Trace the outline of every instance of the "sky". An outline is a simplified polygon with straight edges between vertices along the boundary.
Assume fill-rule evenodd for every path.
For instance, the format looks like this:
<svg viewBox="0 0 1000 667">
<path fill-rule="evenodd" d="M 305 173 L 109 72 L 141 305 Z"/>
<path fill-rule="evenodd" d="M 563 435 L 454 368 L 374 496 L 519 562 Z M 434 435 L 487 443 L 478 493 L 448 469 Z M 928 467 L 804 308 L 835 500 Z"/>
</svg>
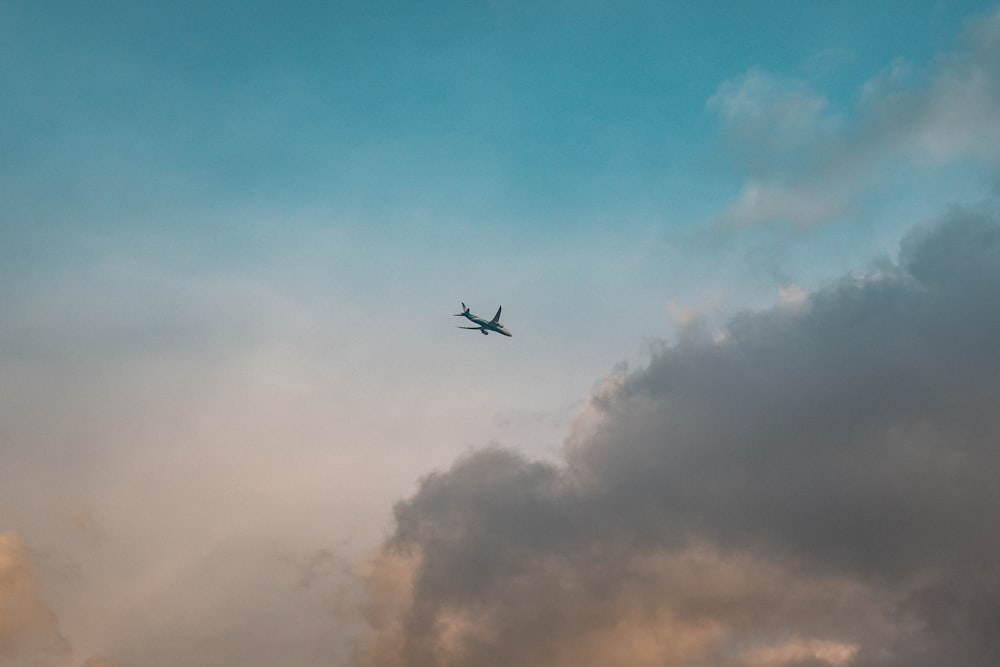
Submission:
<svg viewBox="0 0 1000 667">
<path fill-rule="evenodd" d="M 994 2 L 476 2 L 9 2 L 0 9 L 0 667 L 338 666 L 906 667 L 990 664 L 1000 650 L 1000 538 L 997 532 L 1000 357 L 1000 7 Z M 500 306 L 512 339 L 455 329 L 461 301 L 486 318 Z"/>
</svg>

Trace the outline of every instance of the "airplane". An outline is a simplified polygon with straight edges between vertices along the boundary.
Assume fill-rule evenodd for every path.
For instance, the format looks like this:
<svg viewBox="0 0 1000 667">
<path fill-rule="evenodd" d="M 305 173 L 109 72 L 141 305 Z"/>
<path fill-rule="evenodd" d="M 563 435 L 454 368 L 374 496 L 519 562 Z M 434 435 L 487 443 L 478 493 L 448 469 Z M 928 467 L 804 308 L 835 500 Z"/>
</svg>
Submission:
<svg viewBox="0 0 1000 667">
<path fill-rule="evenodd" d="M 499 321 L 502 306 L 498 308 L 496 313 L 492 320 L 487 321 L 470 313 L 470 309 L 462 302 L 463 311 L 454 316 L 463 316 L 478 326 L 468 327 L 461 326 L 457 328 L 480 330 L 483 335 L 487 335 L 491 331 L 509 337 L 513 336 Z"/>
</svg>

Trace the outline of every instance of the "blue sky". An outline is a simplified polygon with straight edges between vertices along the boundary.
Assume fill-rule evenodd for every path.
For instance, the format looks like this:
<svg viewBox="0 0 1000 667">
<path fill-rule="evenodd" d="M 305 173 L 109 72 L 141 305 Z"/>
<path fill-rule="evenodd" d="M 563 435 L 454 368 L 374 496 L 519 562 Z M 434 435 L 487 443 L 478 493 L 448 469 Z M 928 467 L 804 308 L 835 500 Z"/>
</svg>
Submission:
<svg viewBox="0 0 1000 667">
<path fill-rule="evenodd" d="M 498 218 L 506 228 L 545 226 L 565 231 L 595 218 L 661 215 L 667 224 L 692 224 L 692 217 L 712 213 L 704 198 L 731 193 L 739 176 L 719 148 L 718 120 L 705 105 L 720 85 L 753 67 L 817 85 L 836 109 L 851 109 L 862 83 L 900 59 L 926 67 L 958 38 L 964 20 L 989 4 L 888 3 L 861 19 L 851 3 L 803 7 L 795 3 L 771 3 L 750 11 L 730 4 L 556 3 L 470 7 L 460 3 L 419 7 L 406 3 L 304 3 L 286 7 L 251 4 L 132 6 L 8 3 L 5 13 L 5 142 L 13 155 L 33 166 L 31 185 L 65 191 L 66 205 L 107 207 L 110 194 L 123 209 L 105 213 L 116 218 L 150 202 L 184 216 L 187 208 L 232 207 L 234 200 L 296 209 L 325 204 L 344 214 L 404 225 L 416 207 L 458 226 L 478 226 L 470 218 Z"/>
<path fill-rule="evenodd" d="M 899 2 L 435 2 L 0 3 L 0 423 L 0 505 L 18 544 L 55 556 L 38 566 L 41 601 L 58 617 L 67 661 L 102 655 L 126 667 L 152 645 L 142 664 L 208 663 L 168 648 L 188 627 L 135 627 L 121 610 L 143 589 L 164 597 L 163 620 L 175 612 L 210 618 L 231 590 L 184 598 L 169 594 L 177 582 L 210 580 L 217 565 L 207 554 L 269 546 L 237 569 L 250 579 L 271 565 L 360 560 L 390 530 L 392 504 L 412 493 L 423 476 L 490 442 L 557 463 L 594 390 L 699 326 L 719 338 L 735 314 L 796 302 L 852 273 L 870 273 L 894 258 L 904 234 L 955 209 L 985 212 L 995 206 L 1000 160 L 997 4 L 940 0 Z M 502 303 L 511 340 L 454 330 L 460 300 L 486 316 Z M 328 589 L 304 601 L 275 588 L 273 615 L 326 610 Z M 234 620 L 214 665 L 246 660 L 234 637 L 255 621 Z M 321 622 L 302 622 L 289 644 L 327 636 Z M 351 639 L 326 638 L 325 655 L 347 656 Z M 85 612 L 97 592 L 108 594 L 99 614 Z M 165 538 L 153 524 L 178 530 L 179 540 Z M 319 658 L 296 654 L 297 665 L 321 664 Z M 249 507 L 260 523 L 236 518 Z"/>
<path fill-rule="evenodd" d="M 109 257 L 137 257 L 148 251 L 169 271 L 287 276 L 284 288 L 298 293 L 333 282 L 388 310 L 407 307 L 391 296 L 422 285 L 405 299 L 429 315 L 444 301 L 508 301 L 513 316 L 519 302 L 576 314 L 593 326 L 623 316 L 600 305 L 634 293 L 625 310 L 663 313 L 670 299 L 702 301 L 699 289 L 719 293 L 751 282 L 754 289 L 716 306 L 727 313 L 773 295 L 778 281 L 814 284 L 892 248 L 904 229 L 962 198 L 984 196 L 987 189 L 964 173 L 954 177 L 964 191 L 918 183 L 925 171 L 889 184 L 882 193 L 860 192 L 835 222 L 791 234 L 780 224 L 720 235 L 713 226 L 740 198 L 762 147 L 728 136 L 719 91 L 753 74 L 825 104 L 820 121 L 855 124 L 864 85 L 903 62 L 917 79 L 931 77 L 941 56 L 960 48 L 965 22 L 990 10 L 990 3 L 888 3 L 862 11 L 850 2 L 809 6 L 778 2 L 751 9 L 738 4 L 630 3 L 447 4 L 359 3 L 132 5 L 7 3 L 4 10 L 4 128 L 5 272 L 49 275 L 48 269 L 99 265 Z M 665 336 L 669 322 L 643 318 L 618 323 L 636 338 Z M 905 219 L 886 232 L 869 221 L 881 209 Z M 773 266 L 760 270 L 748 256 L 768 255 Z"/>
</svg>

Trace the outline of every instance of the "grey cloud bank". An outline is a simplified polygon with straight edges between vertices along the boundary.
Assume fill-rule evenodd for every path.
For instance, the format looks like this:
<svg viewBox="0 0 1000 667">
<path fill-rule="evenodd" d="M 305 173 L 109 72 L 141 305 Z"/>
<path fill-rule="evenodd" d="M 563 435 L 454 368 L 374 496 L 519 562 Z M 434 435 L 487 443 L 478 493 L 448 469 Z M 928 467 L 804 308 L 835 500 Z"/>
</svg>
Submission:
<svg viewBox="0 0 1000 667">
<path fill-rule="evenodd" d="M 359 665 L 720 665 L 747 667 L 826 665 L 902 666 L 991 664 L 1000 650 L 1000 536 L 994 515 L 1000 504 L 1000 420 L 996 408 L 1000 394 L 1000 228 L 994 219 L 954 210 L 947 218 L 904 239 L 899 259 L 810 295 L 804 303 L 736 317 L 719 338 L 691 328 L 678 344 L 661 350 L 646 368 L 620 377 L 591 401 L 588 429 L 568 439 L 565 466 L 534 462 L 503 448 L 476 452 L 424 480 L 417 494 L 396 506 L 397 531 L 368 565 L 373 637 Z"/>
</svg>

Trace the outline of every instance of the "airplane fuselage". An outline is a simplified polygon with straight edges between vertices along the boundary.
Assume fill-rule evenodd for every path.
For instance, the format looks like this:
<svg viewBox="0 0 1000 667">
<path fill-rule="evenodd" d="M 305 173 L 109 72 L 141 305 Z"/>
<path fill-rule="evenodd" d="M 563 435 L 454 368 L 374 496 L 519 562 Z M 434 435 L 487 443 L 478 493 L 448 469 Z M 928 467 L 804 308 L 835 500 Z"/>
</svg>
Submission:
<svg viewBox="0 0 1000 667">
<path fill-rule="evenodd" d="M 499 321 L 501 310 L 499 307 L 493 319 L 488 321 L 471 313 L 468 307 L 462 304 L 463 310 L 461 313 L 457 313 L 456 316 L 462 316 L 477 326 L 471 327 L 459 327 L 459 328 L 479 330 L 483 335 L 487 335 L 490 331 L 509 337 L 513 336 Z"/>
<path fill-rule="evenodd" d="M 485 333 L 492 331 L 508 337 L 512 337 L 512 335 L 504 326 L 499 323 L 490 322 L 483 319 L 470 313 L 466 313 L 462 315 L 470 321 L 479 326 L 482 332 Z"/>
</svg>

